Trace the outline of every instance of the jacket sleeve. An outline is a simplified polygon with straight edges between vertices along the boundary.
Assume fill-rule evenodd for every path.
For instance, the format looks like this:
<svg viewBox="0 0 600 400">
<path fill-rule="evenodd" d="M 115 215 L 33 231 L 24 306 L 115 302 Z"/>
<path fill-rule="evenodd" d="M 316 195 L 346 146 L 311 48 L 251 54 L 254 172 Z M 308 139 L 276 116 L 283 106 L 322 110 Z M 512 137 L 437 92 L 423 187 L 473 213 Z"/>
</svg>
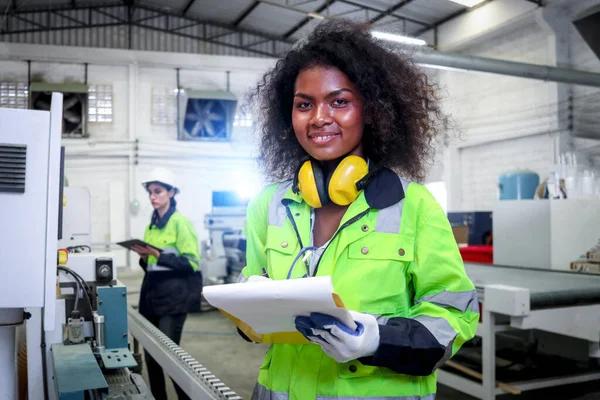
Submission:
<svg viewBox="0 0 600 400">
<path fill-rule="evenodd" d="M 147 270 L 147 261 L 140 257 L 139 262 L 140 267 L 146 272 Z"/>
<path fill-rule="evenodd" d="M 178 222 L 177 229 L 176 247 L 179 253 L 179 254 L 168 253 L 162 252 L 157 261 L 157 265 L 171 268 L 178 271 L 192 273 L 197 272 L 199 268 L 200 256 L 198 246 L 198 240 L 196 232 L 191 223 L 187 219 L 183 219 Z"/>
<path fill-rule="evenodd" d="M 261 274 L 262 268 L 266 268 L 266 239 L 268 224 L 268 209 L 270 200 L 275 189 L 274 185 L 268 187 L 249 203 L 247 211 L 246 220 L 244 231 L 246 238 L 246 265 L 241 272 L 238 279 L 238 283 L 246 282 L 250 276 Z M 252 342 L 238 327 L 237 330 L 238 334 L 247 342 Z"/>
<path fill-rule="evenodd" d="M 140 256 L 139 261 L 139 266 L 143 269 L 146 274 L 147 272 L 147 268 L 148 264 L 147 261 L 147 257 L 145 261 L 144 258 Z M 144 241 L 147 241 L 148 231 L 148 227 L 146 227 L 144 234 Z M 137 254 L 136 252 L 135 254 Z"/>
<path fill-rule="evenodd" d="M 437 202 L 432 198 L 424 208 L 423 218 L 417 229 L 415 247 L 415 257 L 408 270 L 412 284 L 413 298 L 412 305 L 406 317 L 391 318 L 383 325 L 379 325 L 380 335 L 380 346 L 374 355 L 360 360 L 363 364 L 387 367 L 402 374 L 421 376 L 429 375 L 458 351 L 463 344 L 474 337 L 478 324 L 480 310 L 476 291 L 473 284 L 466 274 L 463 262 L 446 216 Z"/>
<path fill-rule="evenodd" d="M 246 238 L 246 264 L 241 273 L 238 282 L 245 282 L 251 275 L 261 275 L 262 268 L 267 268 L 266 245 L 266 240 L 269 216 L 269 204 L 276 187 L 276 185 L 270 185 L 251 201 L 248 206 L 244 231 Z"/>
</svg>

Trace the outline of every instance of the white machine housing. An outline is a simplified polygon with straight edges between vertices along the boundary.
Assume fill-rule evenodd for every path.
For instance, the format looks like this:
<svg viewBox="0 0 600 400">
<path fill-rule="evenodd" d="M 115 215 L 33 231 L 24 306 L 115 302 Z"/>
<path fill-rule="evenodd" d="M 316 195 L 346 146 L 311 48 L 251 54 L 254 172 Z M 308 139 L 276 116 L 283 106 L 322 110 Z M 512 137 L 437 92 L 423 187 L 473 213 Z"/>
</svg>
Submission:
<svg viewBox="0 0 600 400">
<path fill-rule="evenodd" d="M 27 341 L 41 334 L 42 317 L 45 329 L 55 330 L 55 297 L 59 208 L 60 203 L 61 149 L 63 94 L 53 93 L 50 112 L 0 108 L 0 181 L 4 190 L 0 190 L 0 204 L 8 211 L 3 222 L 5 227 L 0 234 L 0 253 L 2 276 L 0 280 L 0 326 L 0 354 L 0 386 L 3 398 L 17 398 L 16 361 L 16 327 L 22 323 L 24 307 L 32 313 L 32 328 L 27 330 Z M 41 351 L 32 351 L 28 357 L 28 374 L 30 382 L 40 376 L 33 370 L 36 363 L 41 363 Z M 25 173 L 15 163 L 15 145 L 20 148 L 19 152 L 24 155 Z M 29 398 L 39 398 L 39 391 L 29 388 Z M 24 190 L 20 190 L 15 183 L 24 178 Z"/>
<path fill-rule="evenodd" d="M 545 200 L 504 200 L 496 202 L 493 210 L 494 264 L 499 265 L 546 269 L 569 270 L 571 262 L 575 261 L 595 245 L 600 237 L 600 206 L 597 198 Z"/>
<path fill-rule="evenodd" d="M 3 265 L 0 283 L 0 308 L 44 307 L 44 292 L 54 289 L 56 266 L 56 241 L 58 237 L 59 181 L 62 95 L 55 94 L 52 98 L 52 112 L 0 108 L 0 145 L 26 145 L 26 160 L 25 189 L 24 193 L 4 193 L 0 191 L 0 202 L 5 210 L 10 210 L 4 217 L 3 225 L 10 229 L 3 229 L 0 238 L 2 245 L 1 257 Z M 54 119 L 55 108 L 59 106 L 58 118 Z M 4 161 L 0 152 L 0 166 Z"/>
<path fill-rule="evenodd" d="M 85 187 L 65 187 L 63 195 L 63 211 L 62 238 L 58 243 L 59 248 L 63 248 L 81 246 L 91 246 L 91 197 L 89 189 Z"/>
<path fill-rule="evenodd" d="M 101 258 L 104 259 L 110 259 L 114 260 L 114 255 L 111 253 L 76 253 L 68 255 L 68 261 L 66 266 L 80 275 L 86 282 L 92 282 L 96 280 L 96 260 Z M 70 275 L 60 274 L 59 277 L 59 282 L 70 282 L 75 283 L 75 281 Z M 113 280 L 117 280 L 117 268 L 113 266 Z"/>
</svg>

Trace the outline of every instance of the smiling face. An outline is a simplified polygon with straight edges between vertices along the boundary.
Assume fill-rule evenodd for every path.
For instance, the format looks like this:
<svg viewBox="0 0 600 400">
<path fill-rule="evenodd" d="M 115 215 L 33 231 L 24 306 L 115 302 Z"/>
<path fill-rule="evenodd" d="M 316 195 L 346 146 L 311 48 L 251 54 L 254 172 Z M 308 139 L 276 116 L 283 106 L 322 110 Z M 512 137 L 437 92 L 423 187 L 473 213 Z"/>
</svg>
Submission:
<svg viewBox="0 0 600 400">
<path fill-rule="evenodd" d="M 350 154 L 363 156 L 362 141 L 364 124 L 363 111 L 363 100 L 357 88 L 344 73 L 333 67 L 316 66 L 301 71 L 296 78 L 292 116 L 292 124 L 298 142 L 310 156 L 319 161 L 331 161 Z"/>
</svg>

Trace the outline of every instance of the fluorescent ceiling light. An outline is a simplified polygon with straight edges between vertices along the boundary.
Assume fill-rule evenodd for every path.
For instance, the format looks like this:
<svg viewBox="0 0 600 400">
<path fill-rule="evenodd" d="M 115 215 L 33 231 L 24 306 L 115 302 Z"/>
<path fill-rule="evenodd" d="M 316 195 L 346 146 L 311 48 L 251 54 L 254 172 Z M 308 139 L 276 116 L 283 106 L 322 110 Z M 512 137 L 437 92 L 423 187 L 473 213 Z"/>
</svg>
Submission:
<svg viewBox="0 0 600 400">
<path fill-rule="evenodd" d="M 317 19 L 319 19 L 322 20 L 326 18 L 322 15 L 314 12 L 308 12 L 307 15 L 312 18 Z"/>
<path fill-rule="evenodd" d="M 407 44 L 414 45 L 425 45 L 428 43 L 424 40 L 410 37 L 382 32 L 374 31 L 370 33 L 375 37 L 381 39 Z"/>
<path fill-rule="evenodd" d="M 485 0 L 448 0 L 468 7 L 472 7 L 483 2 Z"/>
</svg>

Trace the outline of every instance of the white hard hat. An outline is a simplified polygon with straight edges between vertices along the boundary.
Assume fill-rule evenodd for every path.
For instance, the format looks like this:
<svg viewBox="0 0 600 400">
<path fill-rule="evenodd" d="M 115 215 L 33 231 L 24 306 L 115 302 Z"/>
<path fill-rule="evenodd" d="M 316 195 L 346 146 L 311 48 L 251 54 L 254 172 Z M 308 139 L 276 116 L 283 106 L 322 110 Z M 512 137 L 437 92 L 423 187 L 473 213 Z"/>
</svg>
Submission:
<svg viewBox="0 0 600 400">
<path fill-rule="evenodd" d="M 147 186 L 151 183 L 159 183 L 173 188 L 175 194 L 179 193 L 179 189 L 178 189 L 175 176 L 172 171 L 165 168 L 158 167 L 152 170 L 146 180 L 142 184 L 145 189 L 147 189 Z"/>
</svg>

